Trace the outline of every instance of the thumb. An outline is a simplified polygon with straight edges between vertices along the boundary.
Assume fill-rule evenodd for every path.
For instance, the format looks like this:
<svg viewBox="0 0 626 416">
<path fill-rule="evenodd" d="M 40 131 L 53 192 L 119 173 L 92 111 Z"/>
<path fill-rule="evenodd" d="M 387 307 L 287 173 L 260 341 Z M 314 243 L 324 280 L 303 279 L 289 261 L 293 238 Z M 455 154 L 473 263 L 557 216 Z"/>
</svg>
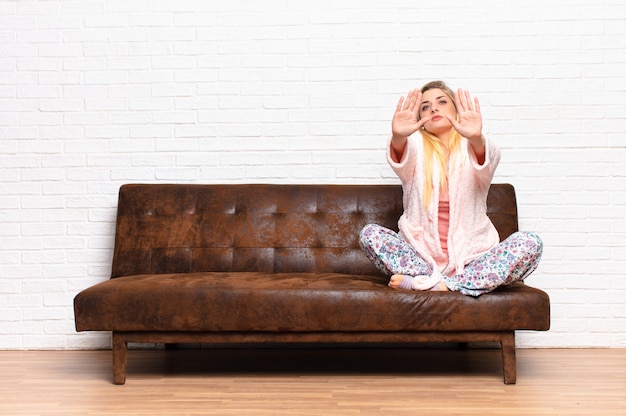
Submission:
<svg viewBox="0 0 626 416">
<path fill-rule="evenodd" d="M 450 115 L 446 115 L 444 116 L 448 119 L 455 129 L 457 129 L 458 125 L 456 118 L 452 118 Z"/>
</svg>

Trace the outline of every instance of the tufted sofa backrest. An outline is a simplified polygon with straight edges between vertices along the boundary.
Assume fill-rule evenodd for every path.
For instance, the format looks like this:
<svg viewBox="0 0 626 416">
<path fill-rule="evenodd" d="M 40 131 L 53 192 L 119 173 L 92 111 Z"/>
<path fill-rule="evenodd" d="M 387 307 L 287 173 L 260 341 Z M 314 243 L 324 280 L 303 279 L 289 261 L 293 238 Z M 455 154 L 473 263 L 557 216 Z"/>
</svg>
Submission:
<svg viewBox="0 0 626 416">
<path fill-rule="evenodd" d="M 271 273 L 296 272 L 374 274 L 378 272 L 360 250 L 357 234 L 365 224 L 376 223 L 397 230 L 397 222 L 402 212 L 402 187 L 398 185 L 275 185 L 261 184 L 239 185 L 141 184 L 128 184 L 120 187 L 118 204 L 112 278 L 128 275 L 212 271 L 225 272 L 258 271 Z M 503 239 L 517 229 L 517 210 L 513 186 L 506 184 L 491 186 L 488 202 L 488 212 Z"/>
</svg>

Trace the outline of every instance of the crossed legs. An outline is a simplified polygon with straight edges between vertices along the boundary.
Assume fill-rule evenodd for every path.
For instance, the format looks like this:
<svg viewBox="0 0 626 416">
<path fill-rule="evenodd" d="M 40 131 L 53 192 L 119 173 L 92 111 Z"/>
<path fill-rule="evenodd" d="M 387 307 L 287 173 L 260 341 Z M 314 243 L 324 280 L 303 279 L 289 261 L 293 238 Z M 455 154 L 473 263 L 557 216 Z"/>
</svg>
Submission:
<svg viewBox="0 0 626 416">
<path fill-rule="evenodd" d="M 536 269 L 542 254 L 543 243 L 536 234 L 528 232 L 516 232 L 488 252 L 467 264 L 463 272 L 451 277 L 444 276 L 441 282 L 431 279 L 433 269 L 398 233 L 376 224 L 368 224 L 361 230 L 359 241 L 364 252 L 377 268 L 386 275 L 391 276 L 389 285 L 393 288 L 427 290 L 448 290 L 458 291 L 466 295 L 477 296 L 491 291 L 502 285 L 507 285 L 524 279 Z"/>
</svg>

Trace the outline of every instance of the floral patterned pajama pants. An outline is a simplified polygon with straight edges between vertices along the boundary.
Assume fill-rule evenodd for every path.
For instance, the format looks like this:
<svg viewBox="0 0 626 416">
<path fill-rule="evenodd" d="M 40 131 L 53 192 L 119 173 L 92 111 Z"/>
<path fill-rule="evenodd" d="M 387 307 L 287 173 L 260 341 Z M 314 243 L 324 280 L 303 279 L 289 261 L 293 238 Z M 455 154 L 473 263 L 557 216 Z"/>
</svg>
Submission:
<svg viewBox="0 0 626 416">
<path fill-rule="evenodd" d="M 542 254 L 543 244 L 539 236 L 530 232 L 516 232 L 489 251 L 466 265 L 462 273 L 449 277 L 444 275 L 442 279 L 446 286 L 452 291 L 457 291 L 467 295 L 476 296 L 492 291 L 498 287 L 523 280 L 536 269 Z M 368 224 L 360 231 L 360 244 L 367 257 L 372 261 L 377 268 L 387 275 L 400 274 L 412 276 L 429 275 L 433 273 L 432 266 L 423 259 L 419 255 L 398 233 L 376 224 Z"/>
</svg>

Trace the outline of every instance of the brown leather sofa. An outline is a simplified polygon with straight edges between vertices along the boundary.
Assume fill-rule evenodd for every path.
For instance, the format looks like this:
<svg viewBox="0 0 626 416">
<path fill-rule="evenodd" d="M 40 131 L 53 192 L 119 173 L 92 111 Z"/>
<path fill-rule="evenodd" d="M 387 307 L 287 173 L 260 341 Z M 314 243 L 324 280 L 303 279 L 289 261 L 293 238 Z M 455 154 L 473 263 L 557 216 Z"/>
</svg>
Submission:
<svg viewBox="0 0 626 416">
<path fill-rule="evenodd" d="M 524 284 L 515 284 L 475 298 L 452 292 L 427 292 L 389 289 L 388 279 L 376 270 L 359 248 L 358 233 L 366 223 L 376 223 L 395 229 L 402 210 L 402 190 L 400 185 L 225 185 L 131 184 L 120 188 L 111 279 L 81 291 L 74 299 L 76 331 L 112 331 L 113 373 L 114 384 L 125 384 L 128 343 L 313 343 L 385 343 L 497 342 L 501 344 L 505 383 L 516 383 L 515 330 L 549 330 L 550 306 L 547 293 Z M 518 229 L 515 189 L 506 183 L 491 186 L 487 211 L 503 239 Z"/>
</svg>

